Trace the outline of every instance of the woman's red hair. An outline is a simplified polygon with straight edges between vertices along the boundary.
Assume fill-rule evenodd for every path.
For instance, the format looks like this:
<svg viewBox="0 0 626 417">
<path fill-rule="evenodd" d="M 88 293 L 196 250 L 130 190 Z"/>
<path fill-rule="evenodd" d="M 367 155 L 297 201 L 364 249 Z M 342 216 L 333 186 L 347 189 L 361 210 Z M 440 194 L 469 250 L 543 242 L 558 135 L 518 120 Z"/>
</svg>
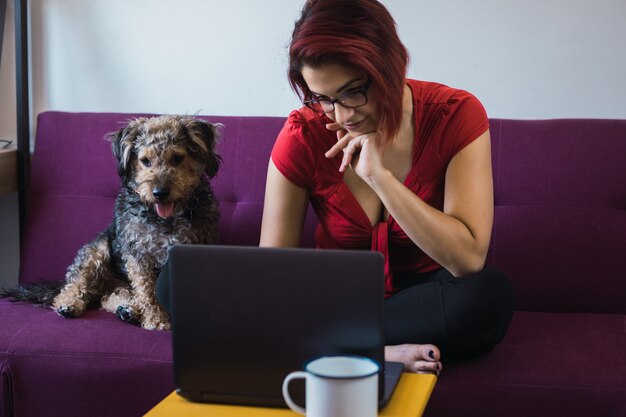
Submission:
<svg viewBox="0 0 626 417">
<path fill-rule="evenodd" d="M 309 99 L 310 92 L 301 74 L 302 67 L 306 65 L 314 68 L 325 63 L 337 63 L 354 69 L 368 76 L 377 94 L 380 112 L 379 130 L 387 142 L 393 139 L 400 127 L 405 79 L 409 58 L 408 53 L 398 36 L 395 22 L 386 8 L 375 0 L 308 0 L 303 8 L 301 16 L 295 25 L 289 51 L 290 60 L 288 73 L 290 84 L 302 100 Z"/>
</svg>

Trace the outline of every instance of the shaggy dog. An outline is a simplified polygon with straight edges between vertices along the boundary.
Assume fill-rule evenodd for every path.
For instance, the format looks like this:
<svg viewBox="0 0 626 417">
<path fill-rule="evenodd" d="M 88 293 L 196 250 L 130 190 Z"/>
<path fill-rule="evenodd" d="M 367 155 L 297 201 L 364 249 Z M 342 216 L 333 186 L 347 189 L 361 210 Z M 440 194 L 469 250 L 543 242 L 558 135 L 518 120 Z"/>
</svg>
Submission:
<svg viewBox="0 0 626 417">
<path fill-rule="evenodd" d="M 79 317 L 88 307 L 100 304 L 104 309 L 118 315 L 124 321 L 136 323 L 147 329 L 169 329 L 169 317 L 156 300 L 156 282 L 158 274 L 167 261 L 169 247 L 178 244 L 214 244 L 217 236 L 218 206 L 208 180 L 217 174 L 221 159 L 215 152 L 216 130 L 219 126 L 192 117 L 182 116 L 161 116 L 134 119 L 124 128 L 110 134 L 113 152 L 118 162 L 118 171 L 122 185 L 115 204 L 113 223 L 78 251 L 76 258 L 68 268 L 64 283 L 24 285 L 0 291 L 0 296 L 51 306 L 60 315 L 66 317 Z"/>
</svg>

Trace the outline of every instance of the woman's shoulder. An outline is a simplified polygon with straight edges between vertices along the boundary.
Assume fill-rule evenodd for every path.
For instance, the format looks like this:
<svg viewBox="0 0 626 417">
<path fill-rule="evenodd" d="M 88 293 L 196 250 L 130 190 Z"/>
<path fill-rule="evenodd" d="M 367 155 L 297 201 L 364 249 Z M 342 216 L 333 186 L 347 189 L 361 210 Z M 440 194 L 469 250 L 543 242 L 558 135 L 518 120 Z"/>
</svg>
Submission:
<svg viewBox="0 0 626 417">
<path fill-rule="evenodd" d="M 334 138 L 333 134 L 326 129 L 326 124 L 332 122 L 324 114 L 320 114 L 313 111 L 307 107 L 303 107 L 292 111 L 287 118 L 282 130 L 279 135 L 280 141 L 296 142 L 309 148 L 319 146 L 323 147 L 328 145 L 326 138 L 330 136 Z"/>
<path fill-rule="evenodd" d="M 433 145 L 442 160 L 448 160 L 464 147 L 477 138 L 489 128 L 489 120 L 485 109 L 481 102 L 473 95 L 467 91 L 434 82 L 411 80 L 407 80 L 408 84 L 412 90 L 414 102 L 414 111 L 417 125 L 419 126 L 418 137 L 425 138 Z"/>
<path fill-rule="evenodd" d="M 418 103 L 426 105 L 439 104 L 446 104 L 450 105 L 465 100 L 480 101 L 472 94 L 465 90 L 448 86 L 437 82 L 407 79 L 407 83 L 411 89 L 414 101 Z"/>
<path fill-rule="evenodd" d="M 410 80 L 406 80 L 413 94 L 414 108 L 416 116 L 419 120 L 440 123 L 453 123 L 457 122 L 474 124 L 478 120 L 482 125 L 487 119 L 487 114 L 484 107 L 478 98 L 468 91 L 448 86 L 440 83 L 426 81 Z"/>
<path fill-rule="evenodd" d="M 334 133 L 325 128 L 328 119 L 323 115 L 318 114 L 307 108 L 303 107 L 290 113 L 273 146 L 271 157 L 276 167 L 292 182 L 301 187 L 310 187 L 319 159 L 324 157 L 324 152 L 331 147 Z"/>
<path fill-rule="evenodd" d="M 296 126 L 302 128 L 314 128 L 318 126 L 325 126 L 326 123 L 329 123 L 329 119 L 323 114 L 317 113 L 305 106 L 292 111 L 287 118 L 286 125 L 291 125 Z"/>
</svg>

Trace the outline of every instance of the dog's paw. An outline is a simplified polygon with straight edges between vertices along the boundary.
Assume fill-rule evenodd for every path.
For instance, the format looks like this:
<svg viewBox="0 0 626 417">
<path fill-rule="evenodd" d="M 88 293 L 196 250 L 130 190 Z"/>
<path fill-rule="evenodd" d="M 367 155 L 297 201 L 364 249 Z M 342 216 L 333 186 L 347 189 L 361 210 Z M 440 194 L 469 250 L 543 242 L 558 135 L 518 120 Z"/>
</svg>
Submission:
<svg viewBox="0 0 626 417">
<path fill-rule="evenodd" d="M 127 306 L 118 306 L 116 312 L 117 316 L 123 321 L 133 324 L 138 324 L 139 321 L 137 315 L 134 313 L 132 308 Z"/>
<path fill-rule="evenodd" d="M 141 325 L 144 329 L 151 330 L 170 330 L 170 324 L 167 322 L 162 322 L 158 323 L 142 323 Z"/>
<path fill-rule="evenodd" d="M 169 319 L 168 315 L 158 311 L 156 312 L 151 312 L 154 314 L 146 314 L 142 317 L 141 326 L 142 328 L 150 330 L 170 330 L 170 326 Z"/>
<path fill-rule="evenodd" d="M 141 327 L 148 330 L 170 330 L 170 323 L 166 321 L 164 322 L 143 322 L 141 323 Z"/>
<path fill-rule="evenodd" d="M 85 311 L 87 306 L 85 301 L 81 299 L 74 297 L 68 297 L 62 293 L 55 297 L 51 307 L 61 316 L 67 318 L 72 318 L 81 316 Z"/>
<path fill-rule="evenodd" d="M 76 317 L 76 314 L 74 309 L 70 306 L 61 306 L 57 308 L 56 307 L 56 312 L 61 316 L 67 318 L 71 318 Z"/>
</svg>

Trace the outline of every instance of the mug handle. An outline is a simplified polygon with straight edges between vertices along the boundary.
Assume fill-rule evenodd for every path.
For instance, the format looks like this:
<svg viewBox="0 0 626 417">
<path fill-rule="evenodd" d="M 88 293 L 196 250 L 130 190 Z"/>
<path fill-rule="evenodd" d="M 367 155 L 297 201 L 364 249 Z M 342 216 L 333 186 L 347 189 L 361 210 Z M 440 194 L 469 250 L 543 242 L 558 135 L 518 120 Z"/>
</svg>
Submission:
<svg viewBox="0 0 626 417">
<path fill-rule="evenodd" d="M 306 413 L 305 408 L 301 407 L 294 402 L 291 398 L 289 394 L 288 387 L 290 382 L 294 379 L 306 379 L 307 373 L 302 371 L 296 371 L 291 373 L 284 379 L 282 387 L 282 391 L 283 397 L 289 408 L 295 412 L 305 415 Z"/>
</svg>

